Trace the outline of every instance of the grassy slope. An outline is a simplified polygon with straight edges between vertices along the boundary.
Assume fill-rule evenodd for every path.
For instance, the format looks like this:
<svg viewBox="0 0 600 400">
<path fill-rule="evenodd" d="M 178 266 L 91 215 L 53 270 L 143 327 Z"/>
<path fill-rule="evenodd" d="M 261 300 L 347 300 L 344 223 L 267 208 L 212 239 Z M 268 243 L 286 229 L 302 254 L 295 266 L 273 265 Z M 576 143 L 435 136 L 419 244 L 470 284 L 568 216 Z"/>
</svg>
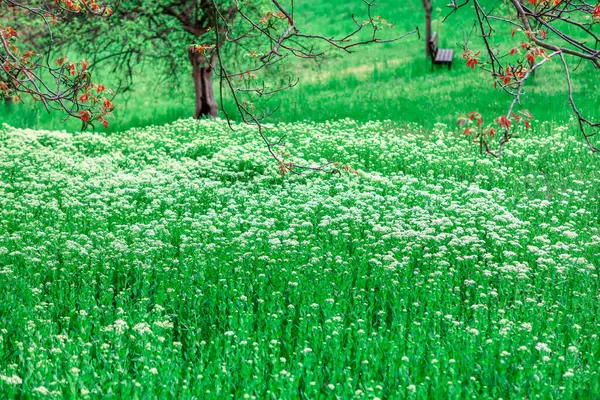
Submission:
<svg viewBox="0 0 600 400">
<path fill-rule="evenodd" d="M 301 120 L 323 121 L 348 117 L 360 121 L 391 119 L 400 122 L 416 122 L 429 129 L 436 122 L 452 123 L 457 116 L 473 110 L 479 110 L 490 118 L 505 112 L 510 98 L 493 89 L 488 75 L 467 68 L 460 57 L 464 30 L 472 26 L 471 14 L 466 9 L 443 24 L 441 20 L 446 11 L 439 8 L 435 12 L 434 29 L 440 33 L 441 45 L 456 49 L 455 67 L 451 72 L 439 67 L 432 73 L 429 61 L 423 56 L 425 44 L 414 36 L 393 44 L 374 45 L 338 59 L 329 61 L 319 72 L 298 63 L 295 72 L 302 78 L 300 86 L 279 95 L 268 103 L 268 107 L 281 106 L 273 120 L 290 122 Z M 151 70 L 139 78 L 135 90 L 131 95 L 122 98 L 111 131 L 119 131 L 130 127 L 164 123 L 190 115 L 192 107 L 191 92 L 188 88 L 175 92 L 155 87 Z M 529 87 L 524 106 L 540 120 L 566 121 L 570 116 L 570 110 L 566 102 L 566 90 L 558 63 L 551 63 L 538 73 L 535 83 Z M 320 2 L 308 2 L 298 9 L 298 17 L 306 30 L 338 35 L 351 29 L 350 15 L 354 12 L 361 18 L 364 9 L 358 0 L 348 5 L 346 1 L 327 0 Z M 423 30 L 423 14 L 418 0 L 405 1 L 380 0 L 375 11 L 396 24 L 395 33 L 401 33 L 419 27 Z M 66 123 L 58 117 L 21 107 L 3 118 L 12 125 L 25 127 L 78 129 L 77 123 Z M 600 99 L 597 95 L 598 85 L 594 72 L 589 66 L 583 66 L 576 74 L 576 96 L 581 99 L 582 110 L 600 117 Z M 506 32 L 505 49 L 512 48 L 519 39 L 512 40 Z M 479 43 L 475 42 L 474 49 L 481 50 Z"/>
</svg>

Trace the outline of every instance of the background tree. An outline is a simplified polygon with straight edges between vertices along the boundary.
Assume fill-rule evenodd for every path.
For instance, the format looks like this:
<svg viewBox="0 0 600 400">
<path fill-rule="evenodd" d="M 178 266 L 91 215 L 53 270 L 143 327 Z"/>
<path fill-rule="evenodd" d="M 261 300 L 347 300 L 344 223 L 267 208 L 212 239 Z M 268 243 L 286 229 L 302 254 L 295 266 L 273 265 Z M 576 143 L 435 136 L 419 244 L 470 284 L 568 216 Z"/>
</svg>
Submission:
<svg viewBox="0 0 600 400">
<path fill-rule="evenodd" d="M 5 98 L 7 102 L 18 101 L 25 95 L 42 104 L 48 110 L 57 109 L 81 120 L 84 127 L 98 121 L 107 126 L 113 108 L 112 101 L 107 97 L 111 93 L 102 85 L 93 83 L 87 61 L 70 62 L 65 56 L 52 61 L 52 27 L 56 25 L 62 16 L 70 13 L 100 16 L 108 16 L 113 13 L 110 7 L 97 5 L 94 1 L 64 0 L 49 2 L 6 0 L 0 0 L 0 8 L 2 15 L 0 22 L 0 97 Z M 41 52 L 29 46 L 31 42 L 46 43 Z M 21 27 L 22 31 L 16 30 L 13 26 Z M 44 32 L 48 40 L 40 41 L 44 36 Z M 22 43 L 21 36 L 29 43 Z"/>
<path fill-rule="evenodd" d="M 582 64 L 586 63 L 597 71 L 600 67 L 600 37 L 595 31 L 600 21 L 600 3 L 581 0 L 503 0 L 499 6 L 487 7 L 480 0 L 468 0 L 460 1 L 452 0 L 450 6 L 452 10 L 450 14 L 462 9 L 471 9 L 475 17 L 475 31 L 484 44 L 484 55 L 471 50 L 468 37 L 466 41 L 463 57 L 471 68 L 478 66 L 491 75 L 494 87 L 505 92 L 513 98 L 506 114 L 499 117 L 494 121 L 497 128 L 477 129 L 466 128 L 465 132 L 469 135 L 472 131 L 487 132 L 477 139 L 483 151 L 497 157 L 501 155 L 504 146 L 518 130 L 514 127 L 520 123 L 528 127 L 532 116 L 525 111 L 518 113 L 517 108 L 521 104 L 525 91 L 524 85 L 536 70 L 552 60 L 557 60 L 561 65 L 567 91 L 567 98 L 588 146 L 592 152 L 600 152 L 600 150 L 592 141 L 600 128 L 600 123 L 592 121 L 585 117 L 578 107 L 573 94 L 573 84 L 571 76 L 575 68 L 583 68 Z M 483 118 L 478 118 L 478 113 L 473 112 L 467 117 L 461 119 L 460 124 L 466 126 L 472 124 L 483 125 Z M 492 150 L 490 143 L 497 130 L 501 132 L 497 150 Z M 557 85 L 557 82 L 544 82 L 543 84 Z M 507 40 L 511 45 L 504 45 Z M 505 25 L 504 31 L 501 25 Z"/>
<path fill-rule="evenodd" d="M 425 19 L 426 23 L 425 26 L 425 43 L 426 55 L 431 58 L 431 49 L 429 45 L 432 35 L 432 0 L 422 0 L 423 7 L 425 12 Z"/>
</svg>

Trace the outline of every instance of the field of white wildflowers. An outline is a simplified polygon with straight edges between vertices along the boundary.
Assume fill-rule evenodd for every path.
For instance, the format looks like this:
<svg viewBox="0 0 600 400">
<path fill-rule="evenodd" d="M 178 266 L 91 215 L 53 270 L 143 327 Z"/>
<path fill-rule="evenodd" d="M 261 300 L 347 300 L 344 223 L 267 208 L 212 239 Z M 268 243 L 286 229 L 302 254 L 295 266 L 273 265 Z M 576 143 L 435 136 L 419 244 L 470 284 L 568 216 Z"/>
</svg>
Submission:
<svg viewBox="0 0 600 400">
<path fill-rule="evenodd" d="M 274 131 L 289 135 L 289 152 L 313 162 L 334 158 L 349 164 L 359 173 L 281 175 L 252 130 L 239 125 L 232 134 L 225 123 L 183 120 L 167 126 L 136 129 L 113 135 L 67 133 L 0 128 L 0 398 L 250 398 L 254 399 L 323 398 L 594 398 L 600 395 L 600 229 L 600 158 L 589 153 L 570 129 L 546 125 L 511 142 L 500 161 L 480 156 L 464 137 L 441 125 L 429 134 L 384 123 L 358 124 L 350 121 L 280 125 Z"/>
</svg>

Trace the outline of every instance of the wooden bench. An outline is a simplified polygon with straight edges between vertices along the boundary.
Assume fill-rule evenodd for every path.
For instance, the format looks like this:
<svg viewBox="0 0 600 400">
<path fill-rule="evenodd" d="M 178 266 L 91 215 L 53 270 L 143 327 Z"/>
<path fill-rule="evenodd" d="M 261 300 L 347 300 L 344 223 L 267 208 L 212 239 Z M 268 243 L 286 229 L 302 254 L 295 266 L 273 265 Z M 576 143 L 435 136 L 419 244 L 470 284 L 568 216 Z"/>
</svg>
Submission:
<svg viewBox="0 0 600 400">
<path fill-rule="evenodd" d="M 450 49 L 438 49 L 438 37 L 437 32 L 434 32 L 429 42 L 429 45 L 432 62 L 432 70 L 435 64 L 447 64 L 450 70 L 453 60 L 454 50 Z"/>
</svg>

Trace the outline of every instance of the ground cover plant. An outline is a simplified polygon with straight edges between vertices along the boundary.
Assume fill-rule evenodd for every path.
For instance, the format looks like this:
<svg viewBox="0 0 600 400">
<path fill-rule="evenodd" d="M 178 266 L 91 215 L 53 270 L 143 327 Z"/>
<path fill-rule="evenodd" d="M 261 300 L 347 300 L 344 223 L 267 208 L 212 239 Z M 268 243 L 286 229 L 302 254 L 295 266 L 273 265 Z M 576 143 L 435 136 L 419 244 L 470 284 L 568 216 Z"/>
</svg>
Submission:
<svg viewBox="0 0 600 400">
<path fill-rule="evenodd" d="M 0 130 L 0 387 L 1 397 L 224 398 L 593 398 L 600 392 L 598 322 L 600 249 L 599 223 L 600 159 L 589 153 L 571 127 L 542 124 L 512 140 L 501 160 L 482 157 L 454 127 L 438 124 L 429 133 L 416 126 L 401 128 L 390 122 L 341 122 L 280 124 L 273 130 L 291 136 L 287 150 L 313 163 L 336 158 L 348 164 L 348 173 L 281 177 L 250 128 L 238 125 L 232 134 L 224 122 L 183 120 L 165 126 L 141 128 L 114 134 L 24 130 L 4 125 Z"/>
</svg>

